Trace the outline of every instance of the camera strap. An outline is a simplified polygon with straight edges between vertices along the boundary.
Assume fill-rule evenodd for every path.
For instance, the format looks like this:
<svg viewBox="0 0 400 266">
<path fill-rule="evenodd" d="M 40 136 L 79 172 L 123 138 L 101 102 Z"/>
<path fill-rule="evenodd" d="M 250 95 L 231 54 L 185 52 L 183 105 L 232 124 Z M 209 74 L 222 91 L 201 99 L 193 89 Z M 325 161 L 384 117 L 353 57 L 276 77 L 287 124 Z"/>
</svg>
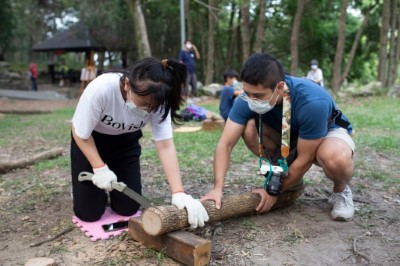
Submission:
<svg viewBox="0 0 400 266">
<path fill-rule="evenodd" d="M 282 118 L 282 126 L 281 149 L 281 153 L 282 159 L 279 159 L 278 162 L 283 171 L 286 172 L 288 171 L 288 167 L 287 158 L 289 156 L 290 146 L 290 138 L 291 116 L 291 110 L 290 91 L 288 86 L 284 83 L 283 99 Z M 262 121 L 262 116 L 263 115 L 259 114 L 259 158 L 260 156 L 259 162 L 260 168 L 263 161 L 269 162 L 270 169 L 264 185 L 264 189 L 269 181 L 270 177 L 272 173 L 272 166 L 270 162 L 266 158 L 264 151 L 263 143 L 262 138 L 263 135 L 262 130 L 263 126 Z"/>
<path fill-rule="evenodd" d="M 288 168 L 287 157 L 289 156 L 290 148 L 290 138 L 291 116 L 291 107 L 290 94 L 289 87 L 284 83 L 283 99 L 282 118 L 282 129 L 281 150 L 282 160 L 283 161 L 279 160 L 280 165 L 285 172 L 287 172 Z"/>
</svg>

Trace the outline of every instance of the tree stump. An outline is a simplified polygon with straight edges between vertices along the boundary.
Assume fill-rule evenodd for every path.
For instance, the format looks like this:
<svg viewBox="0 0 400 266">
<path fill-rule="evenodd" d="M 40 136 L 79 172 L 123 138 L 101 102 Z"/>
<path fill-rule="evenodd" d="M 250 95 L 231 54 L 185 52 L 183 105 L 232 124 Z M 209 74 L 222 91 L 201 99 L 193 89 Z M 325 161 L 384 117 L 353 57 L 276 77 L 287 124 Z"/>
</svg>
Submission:
<svg viewBox="0 0 400 266">
<path fill-rule="evenodd" d="M 159 206 L 151 207 L 145 210 L 142 216 L 142 220 L 143 228 L 147 234 L 154 236 L 177 230 L 180 230 L 189 227 L 188 218 L 186 209 L 180 210 L 175 205 L 167 205 L 163 206 Z M 225 196 L 223 197 L 222 202 L 221 209 L 216 209 L 214 201 L 206 201 L 202 203 L 209 215 L 209 222 L 219 221 L 236 216 L 255 213 L 255 210 L 261 199 L 260 195 L 250 192 L 244 194 Z M 289 204 L 301 196 L 304 190 L 304 186 L 302 186 L 298 189 L 285 191 L 279 196 L 277 202 L 272 209 L 280 208 Z"/>
</svg>

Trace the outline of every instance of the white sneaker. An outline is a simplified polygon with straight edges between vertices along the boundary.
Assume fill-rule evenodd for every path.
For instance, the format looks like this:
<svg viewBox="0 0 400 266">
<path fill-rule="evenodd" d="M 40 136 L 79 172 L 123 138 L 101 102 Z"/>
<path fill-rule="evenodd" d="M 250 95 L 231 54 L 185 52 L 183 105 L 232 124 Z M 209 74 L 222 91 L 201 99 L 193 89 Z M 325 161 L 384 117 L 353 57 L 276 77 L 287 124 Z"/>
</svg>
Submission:
<svg viewBox="0 0 400 266">
<path fill-rule="evenodd" d="M 328 200 L 328 202 L 334 204 L 333 209 L 331 213 L 331 215 L 334 220 L 345 221 L 349 221 L 353 219 L 354 215 L 354 206 L 353 202 L 351 189 L 346 184 L 345 190 L 342 192 L 336 193 L 332 193 L 332 194 Z"/>
</svg>

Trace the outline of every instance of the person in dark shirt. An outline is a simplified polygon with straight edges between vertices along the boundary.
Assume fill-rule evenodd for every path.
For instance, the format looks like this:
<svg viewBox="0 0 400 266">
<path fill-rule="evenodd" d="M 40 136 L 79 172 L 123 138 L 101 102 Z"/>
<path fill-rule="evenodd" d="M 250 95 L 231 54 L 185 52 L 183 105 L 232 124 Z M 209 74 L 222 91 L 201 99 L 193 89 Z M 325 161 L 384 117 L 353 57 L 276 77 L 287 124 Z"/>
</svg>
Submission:
<svg viewBox="0 0 400 266">
<path fill-rule="evenodd" d="M 214 187 L 201 200 L 215 200 L 217 208 L 220 208 L 223 195 L 224 179 L 229 167 L 231 152 L 239 139 L 249 127 L 254 130 L 253 138 L 247 138 L 243 137 L 246 144 L 250 142 L 262 144 L 259 150 L 251 150 L 260 157 L 260 173 L 264 166 L 261 162 L 269 162 L 268 168 L 279 163 L 283 171 L 283 190 L 293 190 L 302 180 L 303 175 L 309 170 L 313 163 L 322 168 L 327 178 L 333 182 L 333 192 L 328 201 L 334 205 L 331 215 L 334 220 L 350 221 L 354 216 L 354 208 L 351 189 L 348 185 L 353 175 L 354 169 L 354 162 L 353 157 L 355 145 L 350 136 L 352 132 L 352 126 L 345 116 L 338 110 L 333 98 L 321 87 L 313 81 L 303 78 L 298 78 L 286 75 L 279 61 L 268 54 L 258 53 L 251 56 L 245 63 L 240 76 L 243 83 L 244 93 L 239 96 L 231 110 L 215 152 L 214 161 Z M 259 213 L 268 212 L 277 201 L 277 196 L 268 194 L 264 188 L 252 190 L 261 196 L 261 200 L 255 210 Z"/>
<path fill-rule="evenodd" d="M 235 89 L 238 83 L 238 79 L 239 75 L 235 70 L 231 69 L 230 69 L 225 72 L 223 76 L 224 80 L 224 86 L 221 91 L 219 108 L 220 114 L 226 122 L 230 111 L 233 105 L 234 101 L 241 91 Z"/>
<path fill-rule="evenodd" d="M 180 51 L 179 56 L 179 61 L 185 64 L 187 68 L 188 72 L 187 78 L 185 83 L 185 87 L 183 93 L 184 98 L 188 97 L 197 97 L 197 82 L 196 67 L 196 63 L 195 61 L 200 59 L 200 55 L 197 48 L 190 40 L 186 40 L 184 48 Z M 191 92 L 189 92 L 189 84 L 191 87 Z"/>
</svg>

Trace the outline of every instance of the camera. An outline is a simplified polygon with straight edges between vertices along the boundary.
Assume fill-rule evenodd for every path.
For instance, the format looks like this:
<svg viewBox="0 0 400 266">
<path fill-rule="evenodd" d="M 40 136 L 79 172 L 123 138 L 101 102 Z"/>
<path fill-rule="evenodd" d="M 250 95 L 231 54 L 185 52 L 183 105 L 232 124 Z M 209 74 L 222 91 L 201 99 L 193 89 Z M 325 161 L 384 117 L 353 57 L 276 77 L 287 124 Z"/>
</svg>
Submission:
<svg viewBox="0 0 400 266">
<path fill-rule="evenodd" d="M 260 169 L 261 174 L 263 174 L 267 179 L 269 175 L 270 176 L 266 188 L 265 188 L 268 194 L 272 196 L 278 196 L 281 194 L 283 186 L 284 171 L 283 170 L 280 166 L 272 166 L 262 165 Z M 269 172 L 272 171 L 271 173 Z"/>
</svg>

